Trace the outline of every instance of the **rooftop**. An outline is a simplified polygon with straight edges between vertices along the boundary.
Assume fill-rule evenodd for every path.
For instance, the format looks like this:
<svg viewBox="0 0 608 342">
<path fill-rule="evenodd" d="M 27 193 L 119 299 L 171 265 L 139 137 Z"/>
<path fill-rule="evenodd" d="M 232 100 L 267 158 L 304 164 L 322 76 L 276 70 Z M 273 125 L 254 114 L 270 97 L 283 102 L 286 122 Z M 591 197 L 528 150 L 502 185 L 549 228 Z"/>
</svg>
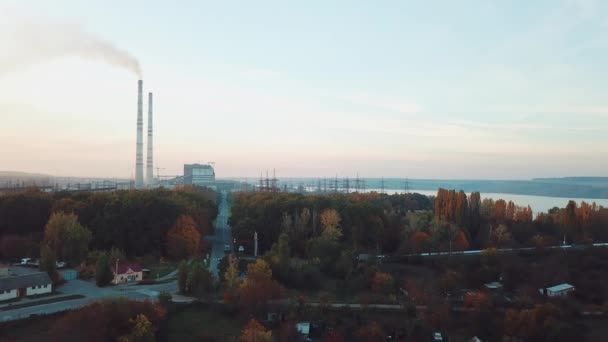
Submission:
<svg viewBox="0 0 608 342">
<path fill-rule="evenodd" d="M 572 285 L 565 283 L 558 285 L 547 288 L 548 291 L 557 292 L 567 290 L 574 289 L 574 285 L 573 287 Z"/>
<path fill-rule="evenodd" d="M 117 270 L 115 264 L 112 271 L 115 272 L 117 271 L 118 274 L 123 274 L 130 273 L 129 270 L 132 272 L 142 272 L 142 266 L 136 263 L 123 262 L 119 262 L 118 265 Z"/>
<path fill-rule="evenodd" d="M 35 286 L 52 284 L 51 280 L 46 272 L 39 272 L 30 274 L 17 276 L 11 276 L 0 279 L 0 291 L 4 291 Z"/>
<path fill-rule="evenodd" d="M 296 324 L 296 329 L 300 334 L 307 335 L 310 333 L 310 322 L 300 322 Z"/>
</svg>

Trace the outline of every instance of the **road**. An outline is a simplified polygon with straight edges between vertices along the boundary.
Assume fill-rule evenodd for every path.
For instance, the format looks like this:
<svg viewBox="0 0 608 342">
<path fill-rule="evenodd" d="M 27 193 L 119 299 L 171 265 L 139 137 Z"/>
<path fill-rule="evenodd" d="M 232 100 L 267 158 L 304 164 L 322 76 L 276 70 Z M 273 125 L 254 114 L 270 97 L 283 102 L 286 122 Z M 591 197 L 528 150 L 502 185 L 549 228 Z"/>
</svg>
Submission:
<svg viewBox="0 0 608 342">
<path fill-rule="evenodd" d="M 160 291 L 166 291 L 172 293 L 175 301 L 189 301 L 189 298 L 176 295 L 177 289 L 177 281 L 163 284 L 141 285 L 126 284 L 122 285 L 99 288 L 93 282 L 77 279 L 72 280 L 56 289 L 62 293 L 55 297 L 78 294 L 86 297 L 84 298 L 76 299 L 15 309 L 10 309 L 10 306 L 4 305 L 0 305 L 0 322 L 14 320 L 28 317 L 31 315 L 49 314 L 62 311 L 74 309 L 85 306 L 95 301 L 103 299 L 121 297 L 133 300 L 156 300 Z M 23 299 L 14 305 L 37 302 L 37 300 Z M 44 300 L 53 298 L 49 296 L 38 300 Z"/>
<path fill-rule="evenodd" d="M 224 247 L 226 245 L 233 247 L 232 235 L 230 227 L 228 224 L 228 220 L 230 213 L 230 206 L 227 199 L 227 191 L 223 190 L 221 193 L 221 199 L 219 205 L 215 226 L 215 231 L 214 235 L 207 238 L 211 243 L 212 247 L 211 257 L 209 269 L 216 279 L 219 277 L 218 269 L 219 261 L 225 256 Z"/>
<path fill-rule="evenodd" d="M 422 253 L 402 255 L 407 256 L 430 257 L 445 256 L 454 255 L 480 255 L 485 250 L 469 250 L 465 251 L 441 252 Z M 583 250 L 590 247 L 608 247 L 608 243 L 594 243 L 590 245 L 563 245 L 551 246 L 543 247 L 543 249 L 547 249 L 576 250 Z M 495 250 L 499 253 L 514 253 L 522 251 L 533 251 L 539 249 L 536 247 L 523 247 L 521 248 L 500 248 Z"/>
</svg>

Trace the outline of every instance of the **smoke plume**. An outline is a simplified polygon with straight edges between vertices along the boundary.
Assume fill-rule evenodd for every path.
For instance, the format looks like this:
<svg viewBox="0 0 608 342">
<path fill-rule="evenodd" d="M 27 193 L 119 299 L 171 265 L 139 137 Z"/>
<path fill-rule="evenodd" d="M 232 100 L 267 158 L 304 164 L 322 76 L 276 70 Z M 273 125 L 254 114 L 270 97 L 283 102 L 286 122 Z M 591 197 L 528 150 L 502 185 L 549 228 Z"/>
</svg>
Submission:
<svg viewBox="0 0 608 342">
<path fill-rule="evenodd" d="M 9 23 L 0 24 L 0 47 L 3 51 L 0 55 L 0 74 L 17 70 L 35 64 L 42 63 L 68 56 L 78 56 L 86 59 L 97 60 L 116 66 L 124 68 L 134 73 L 141 79 L 142 73 L 138 60 L 126 51 L 118 48 L 108 41 L 95 34 L 85 31 L 80 25 L 50 22 L 37 19 L 11 18 Z"/>
</svg>

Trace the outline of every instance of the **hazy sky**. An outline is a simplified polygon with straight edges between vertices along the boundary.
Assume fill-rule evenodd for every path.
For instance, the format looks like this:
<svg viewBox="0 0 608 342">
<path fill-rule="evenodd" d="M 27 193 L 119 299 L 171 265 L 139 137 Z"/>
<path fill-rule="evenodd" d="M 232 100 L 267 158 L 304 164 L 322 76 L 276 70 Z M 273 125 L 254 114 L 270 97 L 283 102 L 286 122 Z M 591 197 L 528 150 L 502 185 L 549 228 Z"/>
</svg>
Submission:
<svg viewBox="0 0 608 342">
<path fill-rule="evenodd" d="M 215 161 L 217 176 L 258 176 L 261 170 L 276 168 L 278 176 L 346 176 L 432 178 L 527 178 L 540 176 L 605 175 L 608 167 L 608 1 L 404 1 L 42 1 L 0 0 L 0 170 L 14 170 L 62 175 L 128 177 L 134 174 L 135 159 L 137 74 L 118 65 L 133 62 L 89 50 L 111 48 L 107 43 L 90 43 L 96 35 L 139 60 L 143 73 L 145 91 L 155 92 L 155 166 L 162 167 L 161 174 L 181 174 L 184 163 Z M 74 40 L 86 41 L 86 52 L 74 47 Z"/>
</svg>

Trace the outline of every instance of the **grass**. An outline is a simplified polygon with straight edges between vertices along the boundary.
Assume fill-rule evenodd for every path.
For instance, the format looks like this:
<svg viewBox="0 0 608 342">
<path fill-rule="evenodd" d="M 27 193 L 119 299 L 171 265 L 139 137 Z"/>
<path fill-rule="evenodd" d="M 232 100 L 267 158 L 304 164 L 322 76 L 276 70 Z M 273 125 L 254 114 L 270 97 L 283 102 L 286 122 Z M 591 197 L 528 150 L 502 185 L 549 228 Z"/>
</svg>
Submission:
<svg viewBox="0 0 608 342">
<path fill-rule="evenodd" d="M 177 264 L 173 263 L 160 263 L 158 264 L 147 265 L 143 268 L 146 268 L 150 270 L 150 275 L 148 275 L 152 278 L 162 277 L 172 272 L 177 269 Z"/>
<path fill-rule="evenodd" d="M 56 291 L 55 292 L 40 294 L 28 296 L 27 298 L 31 299 L 35 299 L 47 297 L 51 296 L 58 295 L 62 294 L 62 292 Z"/>
<path fill-rule="evenodd" d="M 5 307 L 0 308 L 0 311 L 5 311 L 17 309 L 34 306 L 53 303 L 70 300 L 84 298 L 86 297 L 83 295 L 68 295 L 66 296 L 51 298 L 44 300 L 37 301 L 20 304 L 12 305 Z"/>
<path fill-rule="evenodd" d="M 168 341 L 200 341 L 203 336 L 207 337 L 211 340 L 224 341 L 236 340 L 240 336 L 241 330 L 246 323 L 242 318 L 229 316 L 223 314 L 202 305 L 194 305 L 177 312 L 170 317 L 168 324 Z"/>
<path fill-rule="evenodd" d="M 0 341 L 46 341 L 45 335 L 53 328 L 57 320 L 57 315 L 52 315 L 50 316 L 38 316 L 38 317 L 12 321 L 4 323 L 0 323 Z"/>
</svg>

